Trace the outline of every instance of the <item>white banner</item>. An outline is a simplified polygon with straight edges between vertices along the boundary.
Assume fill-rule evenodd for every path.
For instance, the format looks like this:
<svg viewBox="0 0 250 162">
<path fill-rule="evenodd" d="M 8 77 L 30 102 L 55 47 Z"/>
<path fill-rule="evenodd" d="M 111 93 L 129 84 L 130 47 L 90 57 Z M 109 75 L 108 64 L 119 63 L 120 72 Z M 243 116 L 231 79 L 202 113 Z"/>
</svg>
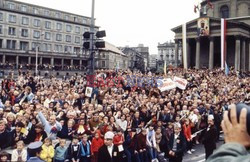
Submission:
<svg viewBox="0 0 250 162">
<path fill-rule="evenodd" d="M 173 80 L 169 78 L 165 79 L 158 79 L 157 84 L 158 82 L 158 87 L 161 92 L 169 90 L 176 88 L 176 86 L 175 82 L 171 81 Z"/>
<path fill-rule="evenodd" d="M 174 81 L 176 85 L 176 87 L 181 88 L 179 89 L 185 90 L 188 83 L 189 82 L 185 79 L 180 78 L 178 77 L 174 77 Z"/>
</svg>

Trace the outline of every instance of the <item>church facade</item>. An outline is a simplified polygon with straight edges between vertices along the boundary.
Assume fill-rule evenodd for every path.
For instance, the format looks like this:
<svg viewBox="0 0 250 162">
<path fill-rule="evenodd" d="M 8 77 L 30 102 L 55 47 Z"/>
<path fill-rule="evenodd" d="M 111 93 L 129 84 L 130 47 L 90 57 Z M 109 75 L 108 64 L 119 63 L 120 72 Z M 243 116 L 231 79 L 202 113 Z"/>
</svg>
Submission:
<svg viewBox="0 0 250 162">
<path fill-rule="evenodd" d="M 237 70 L 250 71 L 250 0 L 210 0 L 208 5 L 208 0 L 204 0 L 201 4 L 200 11 L 200 17 L 194 20 L 190 21 L 186 24 L 187 34 L 187 62 L 188 68 L 207 68 L 211 69 L 221 66 L 221 18 L 225 18 L 226 22 L 226 28 L 225 59 L 229 67 L 233 67 Z M 180 43 L 182 43 L 182 24 L 172 29 L 173 32 L 175 32 L 175 47 L 178 48 Z"/>
</svg>

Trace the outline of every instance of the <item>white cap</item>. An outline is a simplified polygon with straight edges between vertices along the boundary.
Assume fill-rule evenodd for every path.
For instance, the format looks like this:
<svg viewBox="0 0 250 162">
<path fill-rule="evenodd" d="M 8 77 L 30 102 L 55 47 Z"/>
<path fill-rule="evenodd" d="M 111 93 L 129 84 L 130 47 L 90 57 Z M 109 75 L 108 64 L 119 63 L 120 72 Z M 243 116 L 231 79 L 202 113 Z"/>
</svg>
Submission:
<svg viewBox="0 0 250 162">
<path fill-rule="evenodd" d="M 208 120 L 214 120 L 214 116 L 213 115 L 209 115 L 208 118 Z"/>
<path fill-rule="evenodd" d="M 106 133 L 104 137 L 104 139 L 113 139 L 114 135 L 114 133 L 110 131 L 106 132 Z"/>
</svg>

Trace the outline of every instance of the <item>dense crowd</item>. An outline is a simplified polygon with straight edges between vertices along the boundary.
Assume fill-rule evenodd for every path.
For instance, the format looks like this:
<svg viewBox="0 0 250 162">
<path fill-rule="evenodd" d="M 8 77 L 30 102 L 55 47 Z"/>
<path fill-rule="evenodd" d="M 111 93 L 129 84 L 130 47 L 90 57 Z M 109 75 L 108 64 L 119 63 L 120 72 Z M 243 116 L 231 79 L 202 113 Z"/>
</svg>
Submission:
<svg viewBox="0 0 250 162">
<path fill-rule="evenodd" d="M 67 79 L 58 79 L 53 77 L 46 79 L 21 74 L 17 79 L 9 78 L 3 79 L 1 84 L 0 105 L 0 161 L 27 161 L 31 156 L 26 146 L 40 140 L 43 144 L 38 158 L 48 162 L 54 161 L 59 162 L 65 161 L 80 162 L 122 161 L 131 162 L 167 161 L 180 162 L 185 153 L 191 154 L 195 151 L 192 146 L 200 143 L 204 144 L 206 152 L 206 158 L 213 153 L 221 131 L 220 125 L 223 111 L 227 110 L 230 104 L 242 102 L 249 104 L 250 96 L 250 77 L 231 71 L 227 77 L 220 69 L 211 71 L 207 70 L 193 70 L 173 69 L 168 71 L 166 76 L 152 73 L 144 74 L 139 72 L 106 70 L 98 70 L 94 80 L 90 80 L 88 76 L 73 76 Z M 187 80 L 188 84 L 185 90 L 177 88 L 162 92 L 158 88 L 159 78 L 172 78 L 177 76 Z M 90 85 L 94 87 L 90 95 L 86 95 L 86 88 Z M 7 153 L 12 148 L 11 156 Z"/>
</svg>

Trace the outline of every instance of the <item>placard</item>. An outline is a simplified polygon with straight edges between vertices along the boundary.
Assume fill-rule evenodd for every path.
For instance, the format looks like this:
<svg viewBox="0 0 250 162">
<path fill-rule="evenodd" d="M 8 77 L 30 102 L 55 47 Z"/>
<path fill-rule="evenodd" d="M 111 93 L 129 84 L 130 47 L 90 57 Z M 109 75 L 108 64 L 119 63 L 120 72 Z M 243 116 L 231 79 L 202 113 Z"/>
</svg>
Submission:
<svg viewBox="0 0 250 162">
<path fill-rule="evenodd" d="M 188 83 L 189 82 L 185 79 L 180 78 L 178 77 L 174 77 L 174 81 L 176 85 L 176 87 L 181 88 L 179 89 L 185 90 Z"/>
</svg>

